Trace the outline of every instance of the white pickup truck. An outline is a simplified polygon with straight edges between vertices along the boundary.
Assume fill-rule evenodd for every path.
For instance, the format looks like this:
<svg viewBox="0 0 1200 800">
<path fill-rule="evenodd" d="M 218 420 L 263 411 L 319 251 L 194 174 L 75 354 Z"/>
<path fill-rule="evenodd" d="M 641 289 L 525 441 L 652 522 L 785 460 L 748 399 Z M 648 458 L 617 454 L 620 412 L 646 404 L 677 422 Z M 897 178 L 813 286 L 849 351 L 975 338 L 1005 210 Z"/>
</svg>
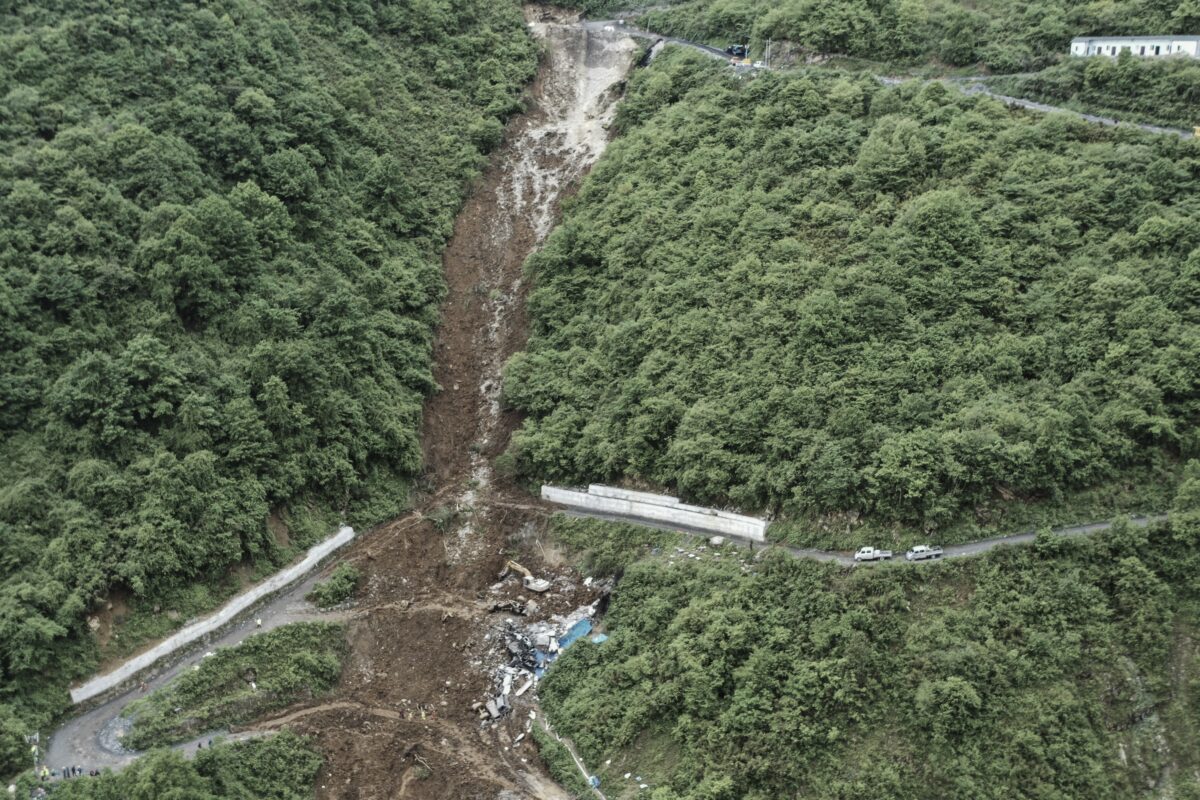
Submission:
<svg viewBox="0 0 1200 800">
<path fill-rule="evenodd" d="M 907 551 L 905 556 L 908 561 L 913 561 L 931 559 L 940 559 L 944 553 L 940 546 L 917 545 Z"/>
<path fill-rule="evenodd" d="M 881 550 L 873 547 L 865 546 L 856 551 L 854 555 L 855 562 L 886 560 L 893 558 L 893 552 L 889 550 Z"/>
</svg>

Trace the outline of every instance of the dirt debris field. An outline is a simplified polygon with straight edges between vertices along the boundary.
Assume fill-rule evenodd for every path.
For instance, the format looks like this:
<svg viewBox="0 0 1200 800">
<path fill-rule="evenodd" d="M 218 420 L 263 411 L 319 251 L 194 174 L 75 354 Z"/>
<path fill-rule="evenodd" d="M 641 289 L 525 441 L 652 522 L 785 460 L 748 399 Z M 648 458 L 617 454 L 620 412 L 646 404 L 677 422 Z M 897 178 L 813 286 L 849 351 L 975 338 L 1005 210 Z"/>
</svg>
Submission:
<svg viewBox="0 0 1200 800">
<path fill-rule="evenodd" d="M 469 196 L 444 257 L 448 293 L 434 352 L 436 381 L 442 388 L 426 405 L 423 438 L 431 492 L 415 514 L 382 526 L 353 546 L 346 557 L 361 568 L 366 579 L 349 632 L 351 651 L 340 685 L 331 697 L 290 708 L 251 727 L 262 729 L 288 728 L 315 737 L 327 760 L 316 787 L 319 798 L 568 798 L 548 777 L 526 732 L 536 712 L 532 690 L 512 700 L 513 708 L 496 721 L 479 705 L 493 698 L 512 654 L 506 649 L 505 620 L 521 624 L 567 614 L 598 599 L 603 591 L 566 567 L 550 565 L 534 543 L 547 514 L 535 499 L 494 473 L 492 465 L 520 420 L 499 405 L 502 364 L 526 339 L 522 263 L 553 227 L 560 202 L 601 154 L 619 87 L 641 47 L 620 33 L 586 31 L 576 17 L 536 6 L 525 8 L 531 31 L 543 41 L 545 56 L 530 96 L 530 110 L 511 124 L 504 143 Z M 525 590 L 518 573 L 499 583 L 498 576 L 511 556 L 554 584 L 545 594 Z M 524 684 L 524 673 L 509 678 Z"/>
</svg>

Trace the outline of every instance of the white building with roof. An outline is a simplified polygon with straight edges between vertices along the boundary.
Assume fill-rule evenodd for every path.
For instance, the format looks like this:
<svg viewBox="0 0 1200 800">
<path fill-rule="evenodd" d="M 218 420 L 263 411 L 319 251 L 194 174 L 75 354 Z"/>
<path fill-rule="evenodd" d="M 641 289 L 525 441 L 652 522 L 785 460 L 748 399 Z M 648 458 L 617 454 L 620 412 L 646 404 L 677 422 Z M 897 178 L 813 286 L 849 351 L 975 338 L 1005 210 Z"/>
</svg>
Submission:
<svg viewBox="0 0 1200 800">
<path fill-rule="evenodd" d="M 1115 58 L 1123 51 L 1129 51 L 1133 56 L 1150 58 L 1157 57 L 1180 56 L 1195 58 L 1200 58 L 1200 36 L 1187 36 L 1165 35 L 1163 36 L 1109 36 L 1079 37 L 1072 40 L 1070 50 L 1071 56 L 1094 56 L 1101 55 Z"/>
</svg>

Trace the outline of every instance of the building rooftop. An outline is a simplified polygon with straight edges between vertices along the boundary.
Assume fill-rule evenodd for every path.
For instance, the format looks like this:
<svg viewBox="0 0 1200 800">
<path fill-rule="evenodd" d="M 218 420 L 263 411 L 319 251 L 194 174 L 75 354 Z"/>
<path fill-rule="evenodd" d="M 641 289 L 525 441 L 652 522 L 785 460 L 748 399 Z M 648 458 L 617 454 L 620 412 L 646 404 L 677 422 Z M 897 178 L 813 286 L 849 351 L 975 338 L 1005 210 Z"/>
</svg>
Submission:
<svg viewBox="0 0 1200 800">
<path fill-rule="evenodd" d="M 1159 35 L 1131 36 L 1117 36 L 1095 35 L 1075 37 L 1071 43 L 1102 39 L 1106 41 L 1138 43 L 1137 42 L 1168 39 L 1172 41 L 1177 41 L 1200 42 L 1200 35 L 1184 35 L 1163 34 Z"/>
</svg>

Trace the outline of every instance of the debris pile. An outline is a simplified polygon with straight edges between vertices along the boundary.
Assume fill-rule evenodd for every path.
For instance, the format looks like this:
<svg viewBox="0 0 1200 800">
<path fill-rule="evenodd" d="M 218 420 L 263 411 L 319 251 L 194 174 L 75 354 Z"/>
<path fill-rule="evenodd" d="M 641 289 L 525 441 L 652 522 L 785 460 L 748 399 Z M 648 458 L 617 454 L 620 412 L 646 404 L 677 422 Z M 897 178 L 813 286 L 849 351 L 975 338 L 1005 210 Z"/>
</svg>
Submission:
<svg viewBox="0 0 1200 800">
<path fill-rule="evenodd" d="M 484 723 L 499 719 L 512 709 L 513 699 L 525 696 L 544 675 L 548 666 L 564 650 L 580 639 L 588 636 L 593 631 L 593 621 L 603 597 L 588 605 L 582 606 L 565 615 L 555 615 L 546 620 L 530 622 L 522 625 L 510 617 L 488 637 L 503 645 L 501 658 L 506 662 L 495 667 L 492 674 L 492 687 L 490 699 L 474 703 L 472 708 Z M 502 601 L 493 604 L 493 610 L 500 606 L 517 614 L 522 613 L 506 605 L 512 601 Z M 596 587 L 607 593 L 611 588 L 611 583 L 597 582 Z M 598 644 L 609 637 L 598 633 L 592 640 Z M 516 603 L 515 607 L 525 608 L 524 604 Z"/>
<path fill-rule="evenodd" d="M 519 598 L 515 600 L 509 599 L 497 601 L 492 604 L 489 609 L 489 613 L 506 612 L 524 616 L 530 612 L 530 602 L 524 600 L 524 598 Z M 537 608 L 536 604 L 533 604 L 532 612 L 536 612 Z"/>
</svg>

